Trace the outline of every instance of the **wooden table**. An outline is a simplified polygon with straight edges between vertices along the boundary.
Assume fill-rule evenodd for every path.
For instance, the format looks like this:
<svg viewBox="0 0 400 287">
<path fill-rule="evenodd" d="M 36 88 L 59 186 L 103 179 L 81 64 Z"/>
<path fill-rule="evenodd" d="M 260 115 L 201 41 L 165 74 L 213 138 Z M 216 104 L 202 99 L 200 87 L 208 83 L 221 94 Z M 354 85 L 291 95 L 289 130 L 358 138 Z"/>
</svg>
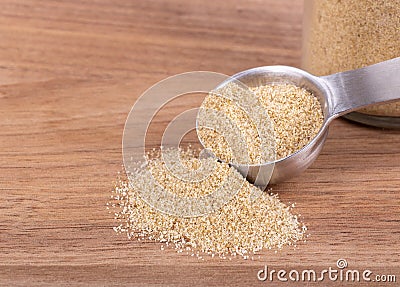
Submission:
<svg viewBox="0 0 400 287">
<path fill-rule="evenodd" d="M 300 66 L 302 1 L 258 1 L 178 1 L 54 1 L 48 0 L 26 1 L 1 0 L 0 8 L 0 286 L 43 286 L 104 286 L 109 285 L 138 286 L 271 286 L 275 283 L 257 281 L 257 271 L 266 265 L 270 268 L 292 270 L 335 268 L 337 259 L 346 259 L 351 269 L 370 269 L 376 274 L 395 274 L 400 282 L 400 131 L 375 129 L 341 120 L 334 121 L 324 150 L 313 166 L 302 175 L 274 188 L 284 202 L 297 202 L 297 209 L 309 229 L 310 237 L 295 250 L 287 248 L 280 252 L 267 251 L 253 261 L 208 259 L 204 261 L 170 250 L 161 251 L 158 243 L 131 241 L 113 231 L 114 220 L 105 208 L 118 172 L 122 169 L 121 140 L 125 120 L 133 103 L 151 85 L 168 76 L 187 71 L 206 70 L 230 74 L 255 66 L 279 64 Z M 326 280 L 319 285 L 342 286 L 343 283 Z M 397 286 L 392 282 L 384 286 Z"/>
</svg>

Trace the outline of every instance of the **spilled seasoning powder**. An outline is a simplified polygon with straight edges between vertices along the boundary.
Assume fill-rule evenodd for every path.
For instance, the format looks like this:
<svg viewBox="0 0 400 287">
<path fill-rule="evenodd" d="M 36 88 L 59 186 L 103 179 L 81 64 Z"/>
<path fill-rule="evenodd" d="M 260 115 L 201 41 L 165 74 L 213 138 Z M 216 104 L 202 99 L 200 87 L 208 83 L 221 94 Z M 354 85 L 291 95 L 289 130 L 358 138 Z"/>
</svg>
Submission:
<svg viewBox="0 0 400 287">
<path fill-rule="evenodd" d="M 147 166 L 136 171 L 131 177 L 141 179 L 138 183 L 129 185 L 127 180 L 122 179 L 117 182 L 114 191 L 112 207 L 116 209 L 115 218 L 121 223 L 113 229 L 118 232 L 127 234 L 129 238 L 140 240 L 151 240 L 163 243 L 161 249 L 168 245 L 176 249 L 178 253 L 187 252 L 200 258 L 205 254 L 225 258 L 233 256 L 242 256 L 245 260 L 263 249 L 279 249 L 288 245 L 294 245 L 298 241 L 303 239 L 307 228 L 300 223 L 297 216 L 292 213 L 292 206 L 288 206 L 281 202 L 277 195 L 271 195 L 265 192 L 255 199 L 251 199 L 250 194 L 259 190 L 248 182 L 233 168 L 212 158 L 203 159 L 195 158 L 193 150 L 179 150 L 181 163 L 190 170 L 199 170 L 199 167 L 207 161 L 213 160 L 216 166 L 212 174 L 206 177 L 202 181 L 190 182 L 184 181 L 172 175 L 159 155 L 149 159 Z M 138 189 L 147 187 L 144 181 L 150 180 L 142 177 L 145 169 L 151 170 L 156 181 L 165 189 L 179 196 L 187 196 L 198 197 L 211 193 L 227 180 L 233 185 L 239 184 L 240 188 L 235 196 L 226 204 L 215 212 L 202 216 L 186 218 L 174 216 L 159 212 L 144 202 L 139 195 Z M 167 157 L 173 150 L 166 150 Z"/>
</svg>

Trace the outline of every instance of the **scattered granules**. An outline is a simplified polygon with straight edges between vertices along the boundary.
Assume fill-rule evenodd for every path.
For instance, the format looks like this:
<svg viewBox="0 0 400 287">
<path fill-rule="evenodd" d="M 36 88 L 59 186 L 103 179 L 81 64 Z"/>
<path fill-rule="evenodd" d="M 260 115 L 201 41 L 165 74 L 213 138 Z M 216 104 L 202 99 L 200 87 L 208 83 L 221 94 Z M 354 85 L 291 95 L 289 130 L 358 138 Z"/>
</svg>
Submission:
<svg viewBox="0 0 400 287">
<path fill-rule="evenodd" d="M 305 33 L 303 39 L 303 68 L 311 73 L 318 75 L 326 75 L 348 70 L 359 68 L 400 56 L 400 0 L 316 0 L 312 1 L 308 0 L 306 4 L 305 17 Z M 359 111 L 373 115 L 391 116 L 400 117 L 400 101 L 392 103 L 372 106 Z"/>
<path fill-rule="evenodd" d="M 252 164 L 263 163 L 284 158 L 298 151 L 310 142 L 317 134 L 322 126 L 324 119 L 321 106 L 317 98 L 305 89 L 291 84 L 273 84 L 251 88 L 245 95 L 242 89 L 238 91 L 234 86 L 228 87 L 217 95 L 210 93 L 203 102 L 201 111 L 218 111 L 234 122 L 239 131 L 242 135 L 247 141 L 250 152 L 250 162 L 242 159 L 240 163 L 248 163 Z M 227 162 L 232 162 L 233 156 L 237 161 L 238 140 L 232 140 L 233 145 L 229 145 L 224 136 L 232 134 L 235 127 L 228 125 L 229 121 L 223 119 L 220 113 L 213 117 L 211 113 L 199 112 L 198 123 L 199 121 L 198 135 L 204 146 L 212 150 L 216 156 Z M 243 99 L 241 103 L 227 99 L 225 95 L 234 93 Z M 252 119 L 260 119 L 264 124 L 264 129 L 252 126 Z M 255 95 L 257 103 L 245 102 L 249 97 L 248 92 Z M 201 124 L 205 117 L 208 121 L 208 126 L 216 130 L 203 129 Z M 257 106 L 257 110 L 244 111 L 240 108 L 250 106 Z M 266 149 L 266 155 L 262 155 L 260 149 Z M 260 142 L 260 138 L 264 138 L 262 146 Z M 235 135 L 235 139 L 241 138 Z"/>
<path fill-rule="evenodd" d="M 185 252 L 196 256 L 201 259 L 204 254 L 225 258 L 235 256 L 241 256 L 245 259 L 249 259 L 254 254 L 264 249 L 280 249 L 286 245 L 294 246 L 297 241 L 305 239 L 306 227 L 300 223 L 297 216 L 292 214 L 293 206 L 288 206 L 278 200 L 278 196 L 262 192 L 248 182 L 232 167 L 213 158 L 215 166 L 214 172 L 200 181 L 188 182 L 172 175 L 170 169 L 166 167 L 160 156 L 149 159 L 148 165 L 130 175 L 133 178 L 142 179 L 138 182 L 121 179 L 116 184 L 111 205 L 116 210 L 115 217 L 121 224 L 113 229 L 118 232 L 127 234 L 129 238 L 140 240 L 151 240 L 163 243 L 161 247 L 170 246 L 175 247 L 178 253 Z M 178 217 L 163 213 L 144 202 L 140 196 L 139 189 L 147 187 L 142 181 L 151 179 L 142 177 L 145 169 L 152 171 L 156 181 L 164 188 L 178 196 L 186 196 L 199 197 L 211 193 L 219 186 L 223 185 L 227 179 L 229 184 L 241 186 L 237 193 L 221 208 L 212 213 L 202 216 L 188 218 Z M 210 158 L 202 158 L 194 159 L 192 150 L 179 150 L 181 163 L 191 171 L 200 169 L 205 160 L 209 162 Z M 255 191 L 260 192 L 260 196 L 252 200 L 250 194 Z M 170 150 L 163 151 L 167 155 L 176 151 Z"/>
</svg>

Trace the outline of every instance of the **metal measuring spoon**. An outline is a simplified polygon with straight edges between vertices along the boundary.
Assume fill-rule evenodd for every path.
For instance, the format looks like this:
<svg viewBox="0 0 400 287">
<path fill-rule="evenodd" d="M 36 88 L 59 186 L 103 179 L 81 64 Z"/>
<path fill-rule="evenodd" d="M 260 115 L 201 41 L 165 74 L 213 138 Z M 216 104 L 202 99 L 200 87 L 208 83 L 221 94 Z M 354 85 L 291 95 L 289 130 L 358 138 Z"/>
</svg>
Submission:
<svg viewBox="0 0 400 287">
<path fill-rule="evenodd" d="M 306 89 L 312 92 L 319 100 L 323 109 L 324 121 L 319 133 L 302 149 L 284 158 L 271 162 L 258 165 L 249 165 L 233 164 L 248 180 L 256 185 L 265 186 L 269 183 L 273 184 L 284 181 L 302 172 L 312 164 L 319 154 L 327 137 L 329 125 L 333 119 L 363 107 L 388 101 L 400 100 L 400 57 L 359 69 L 318 77 L 299 69 L 287 66 L 268 66 L 255 68 L 243 71 L 233 75 L 231 79 L 223 82 L 216 89 L 220 88 L 233 80 L 237 80 L 249 87 L 255 87 L 270 84 L 289 83 Z"/>
</svg>

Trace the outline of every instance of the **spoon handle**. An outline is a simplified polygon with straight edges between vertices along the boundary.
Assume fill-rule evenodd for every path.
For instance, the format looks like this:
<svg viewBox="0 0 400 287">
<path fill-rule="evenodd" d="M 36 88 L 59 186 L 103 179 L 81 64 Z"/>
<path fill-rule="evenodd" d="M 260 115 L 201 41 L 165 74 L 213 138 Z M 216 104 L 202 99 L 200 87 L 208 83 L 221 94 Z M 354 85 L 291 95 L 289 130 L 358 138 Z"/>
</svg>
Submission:
<svg viewBox="0 0 400 287">
<path fill-rule="evenodd" d="M 331 91 L 331 108 L 329 112 L 331 117 L 336 117 L 366 106 L 389 101 L 400 100 L 400 57 L 362 68 L 321 77 L 325 82 Z"/>
</svg>

